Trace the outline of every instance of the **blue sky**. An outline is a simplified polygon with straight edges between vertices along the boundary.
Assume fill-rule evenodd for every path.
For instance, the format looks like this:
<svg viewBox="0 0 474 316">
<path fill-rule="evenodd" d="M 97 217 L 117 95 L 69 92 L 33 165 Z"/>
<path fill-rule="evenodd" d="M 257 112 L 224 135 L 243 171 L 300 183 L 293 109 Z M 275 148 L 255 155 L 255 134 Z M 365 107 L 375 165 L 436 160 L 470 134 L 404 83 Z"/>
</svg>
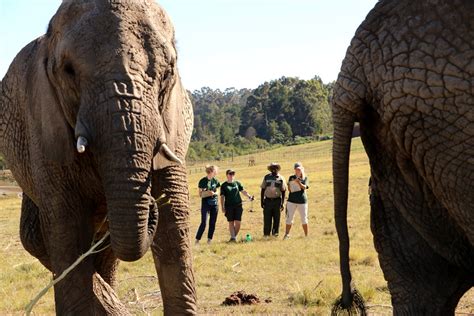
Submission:
<svg viewBox="0 0 474 316">
<path fill-rule="evenodd" d="M 314 0 L 160 0 L 159 3 L 167 10 L 173 21 L 177 34 L 180 72 L 186 88 L 193 90 L 205 86 L 223 89 L 227 87 L 246 88 L 254 88 L 263 82 L 285 76 L 295 76 L 306 79 L 319 75 L 325 82 L 335 80 L 348 45 L 355 30 L 378 0 L 334 0 L 330 1 Z M 45 32 L 49 21 L 59 6 L 61 0 L 0 0 L 0 78 L 3 77 L 14 57 L 22 47 Z"/>
</svg>

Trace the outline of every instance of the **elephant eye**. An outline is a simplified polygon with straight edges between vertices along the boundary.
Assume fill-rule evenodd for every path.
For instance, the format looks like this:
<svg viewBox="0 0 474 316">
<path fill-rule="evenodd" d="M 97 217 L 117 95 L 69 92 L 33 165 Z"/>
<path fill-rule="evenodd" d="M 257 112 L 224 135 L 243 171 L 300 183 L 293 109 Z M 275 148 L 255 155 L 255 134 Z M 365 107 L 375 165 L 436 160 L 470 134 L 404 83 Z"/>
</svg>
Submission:
<svg viewBox="0 0 474 316">
<path fill-rule="evenodd" d="M 75 76 L 75 72 L 74 68 L 71 63 L 66 63 L 64 67 L 64 72 L 73 77 Z"/>
</svg>

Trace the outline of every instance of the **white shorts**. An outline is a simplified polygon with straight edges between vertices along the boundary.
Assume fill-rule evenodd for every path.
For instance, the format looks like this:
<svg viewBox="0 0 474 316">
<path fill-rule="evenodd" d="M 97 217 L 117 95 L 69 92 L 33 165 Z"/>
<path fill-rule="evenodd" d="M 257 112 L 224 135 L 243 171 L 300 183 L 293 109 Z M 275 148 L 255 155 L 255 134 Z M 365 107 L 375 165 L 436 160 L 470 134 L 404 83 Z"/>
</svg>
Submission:
<svg viewBox="0 0 474 316">
<path fill-rule="evenodd" d="M 298 204 L 291 202 L 287 202 L 287 206 L 286 223 L 288 225 L 292 225 L 295 214 L 298 209 L 298 213 L 299 212 L 302 225 L 303 224 L 308 224 L 308 203 L 302 204 Z"/>
</svg>

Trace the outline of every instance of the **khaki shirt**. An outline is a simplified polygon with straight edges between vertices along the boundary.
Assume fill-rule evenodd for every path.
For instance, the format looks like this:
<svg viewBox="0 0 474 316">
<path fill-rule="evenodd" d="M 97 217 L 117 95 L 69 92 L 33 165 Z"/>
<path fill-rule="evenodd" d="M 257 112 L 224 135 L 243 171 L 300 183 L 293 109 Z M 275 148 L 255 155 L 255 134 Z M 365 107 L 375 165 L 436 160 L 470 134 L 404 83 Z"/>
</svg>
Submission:
<svg viewBox="0 0 474 316">
<path fill-rule="evenodd" d="M 265 190 L 264 194 L 266 198 L 278 198 L 282 196 L 282 192 L 287 190 L 287 186 L 283 177 L 279 174 L 277 176 L 273 176 L 271 173 L 266 175 L 265 176 L 261 185 L 261 188 Z"/>
</svg>

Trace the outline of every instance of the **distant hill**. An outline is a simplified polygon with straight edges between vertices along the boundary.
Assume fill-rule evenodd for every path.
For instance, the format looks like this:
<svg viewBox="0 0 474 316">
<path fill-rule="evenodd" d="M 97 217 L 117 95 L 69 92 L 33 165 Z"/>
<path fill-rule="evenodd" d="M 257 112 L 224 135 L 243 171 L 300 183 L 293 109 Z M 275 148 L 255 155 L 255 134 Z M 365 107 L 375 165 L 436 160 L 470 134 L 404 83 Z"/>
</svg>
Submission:
<svg viewBox="0 0 474 316">
<path fill-rule="evenodd" d="M 191 145 L 188 154 L 188 160 L 204 159 L 228 157 L 235 154 L 242 154 L 284 144 L 295 144 L 307 142 L 316 139 L 321 135 L 332 134 L 332 126 L 331 113 L 329 104 L 332 93 L 333 83 L 326 84 L 318 77 L 308 80 L 302 80 L 297 78 L 283 77 L 279 79 L 264 83 L 255 89 L 240 89 L 230 88 L 222 90 L 205 87 L 189 93 L 194 106 L 194 128 Z"/>
</svg>

